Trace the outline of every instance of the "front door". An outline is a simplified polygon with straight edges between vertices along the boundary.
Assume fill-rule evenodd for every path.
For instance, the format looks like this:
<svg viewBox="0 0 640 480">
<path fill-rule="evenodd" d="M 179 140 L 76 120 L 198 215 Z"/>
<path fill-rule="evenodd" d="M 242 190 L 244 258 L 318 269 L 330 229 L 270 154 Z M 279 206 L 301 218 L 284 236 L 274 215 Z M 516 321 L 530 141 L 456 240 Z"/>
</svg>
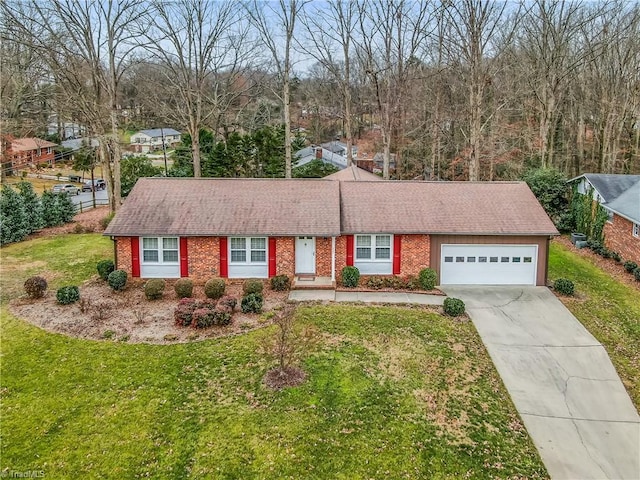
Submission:
<svg viewBox="0 0 640 480">
<path fill-rule="evenodd" d="M 315 274 L 315 237 L 305 236 L 296 237 L 295 254 L 295 263 L 296 261 L 295 270 L 296 274 Z"/>
</svg>

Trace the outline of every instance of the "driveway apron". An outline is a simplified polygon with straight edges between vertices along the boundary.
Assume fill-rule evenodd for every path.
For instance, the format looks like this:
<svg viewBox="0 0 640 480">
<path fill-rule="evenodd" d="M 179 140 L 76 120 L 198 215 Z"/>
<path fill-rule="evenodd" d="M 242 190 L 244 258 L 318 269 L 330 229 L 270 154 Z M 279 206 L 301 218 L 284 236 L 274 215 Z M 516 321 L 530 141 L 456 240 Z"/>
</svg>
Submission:
<svg viewBox="0 0 640 480">
<path fill-rule="evenodd" d="M 462 299 L 528 431 L 552 479 L 640 479 L 640 419 L 604 348 L 546 287 L 499 287 L 454 286 L 441 288 L 450 296 Z"/>
</svg>

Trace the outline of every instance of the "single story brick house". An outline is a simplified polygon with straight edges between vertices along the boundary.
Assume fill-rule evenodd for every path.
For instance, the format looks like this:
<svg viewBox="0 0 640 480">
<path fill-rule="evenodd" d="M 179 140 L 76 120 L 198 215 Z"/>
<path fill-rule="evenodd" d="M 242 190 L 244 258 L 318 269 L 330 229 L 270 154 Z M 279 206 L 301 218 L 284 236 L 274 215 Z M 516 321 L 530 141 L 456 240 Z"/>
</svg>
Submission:
<svg viewBox="0 0 640 480">
<path fill-rule="evenodd" d="M 36 137 L 20 138 L 16 138 L 10 135 L 8 135 L 2 138 L 2 163 L 9 169 L 16 172 L 27 167 L 35 167 L 45 163 L 52 167 L 55 167 L 55 155 L 54 148 L 57 144 Z"/>
<path fill-rule="evenodd" d="M 586 173 L 568 181 L 575 185 L 578 193 L 585 194 L 591 193 L 594 200 L 602 205 L 609 214 L 608 220 L 604 227 L 604 242 L 607 248 L 620 254 L 624 260 L 630 260 L 640 263 L 640 175 L 614 174 L 596 174 Z"/>
<path fill-rule="evenodd" d="M 145 178 L 139 180 L 105 232 L 115 240 L 116 265 L 134 277 L 189 278 L 200 281 L 216 276 L 227 278 L 266 278 L 281 274 L 290 276 L 309 275 L 335 280 L 344 266 L 355 265 L 363 275 L 417 275 L 422 268 L 431 267 L 438 272 L 440 284 L 511 284 L 542 285 L 546 283 L 549 239 L 558 232 L 526 184 L 521 182 L 334 181 L 323 179 L 233 179 Z"/>
</svg>

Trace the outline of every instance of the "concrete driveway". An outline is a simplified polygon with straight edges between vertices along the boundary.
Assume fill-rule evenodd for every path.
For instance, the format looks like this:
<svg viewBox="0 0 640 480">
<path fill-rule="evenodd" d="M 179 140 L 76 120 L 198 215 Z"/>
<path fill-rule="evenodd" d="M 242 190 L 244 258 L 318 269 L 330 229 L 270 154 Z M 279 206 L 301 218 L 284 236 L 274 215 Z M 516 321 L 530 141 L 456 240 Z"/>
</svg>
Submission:
<svg viewBox="0 0 640 480">
<path fill-rule="evenodd" d="M 553 479 L 640 479 L 640 419 L 604 348 L 546 287 L 498 287 L 456 286 L 442 288 L 448 295 L 462 299 L 525 425 Z"/>
</svg>

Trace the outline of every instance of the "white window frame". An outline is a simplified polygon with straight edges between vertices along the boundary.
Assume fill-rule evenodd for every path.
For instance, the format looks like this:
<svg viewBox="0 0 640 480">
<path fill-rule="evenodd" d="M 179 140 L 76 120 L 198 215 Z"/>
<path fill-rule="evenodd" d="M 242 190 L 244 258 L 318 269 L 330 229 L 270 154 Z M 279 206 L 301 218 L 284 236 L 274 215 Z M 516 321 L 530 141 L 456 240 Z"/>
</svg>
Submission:
<svg viewBox="0 0 640 480">
<path fill-rule="evenodd" d="M 389 234 L 365 234 L 361 235 L 355 235 L 354 244 L 354 262 L 367 262 L 388 263 L 393 261 L 393 235 Z M 377 248 L 382 248 L 389 249 L 389 258 L 377 258 Z M 358 248 L 370 248 L 370 257 L 358 257 Z M 378 246 L 378 237 L 389 237 L 389 245 L 384 245 Z M 370 245 L 358 247 L 359 239 L 363 238 L 370 238 Z"/>
<path fill-rule="evenodd" d="M 230 237 L 228 244 L 228 257 L 230 265 L 267 265 L 268 261 L 268 241 L 267 237 Z M 233 258 L 232 251 L 242 251 L 243 249 L 245 253 L 245 261 L 234 261 Z M 235 239 L 240 239 L 244 240 L 244 249 L 236 248 L 232 248 Z M 251 254 L 255 252 L 264 252 L 264 260 L 253 260 Z M 254 240 L 262 240 L 264 243 L 264 248 L 255 248 Z"/>
<path fill-rule="evenodd" d="M 180 262 L 180 244 L 179 237 L 142 237 L 142 248 L 141 263 L 145 265 L 178 265 Z M 145 251 L 156 251 L 158 260 L 145 260 Z M 165 260 L 165 252 L 176 252 L 176 260 Z M 165 248 L 165 240 L 175 240 L 176 243 L 175 248 Z M 146 247 L 145 240 L 155 240 L 156 244 L 155 248 L 151 247 Z"/>
<path fill-rule="evenodd" d="M 640 237 L 640 223 L 635 223 L 634 221 L 632 228 L 632 235 L 635 237 Z"/>
</svg>

